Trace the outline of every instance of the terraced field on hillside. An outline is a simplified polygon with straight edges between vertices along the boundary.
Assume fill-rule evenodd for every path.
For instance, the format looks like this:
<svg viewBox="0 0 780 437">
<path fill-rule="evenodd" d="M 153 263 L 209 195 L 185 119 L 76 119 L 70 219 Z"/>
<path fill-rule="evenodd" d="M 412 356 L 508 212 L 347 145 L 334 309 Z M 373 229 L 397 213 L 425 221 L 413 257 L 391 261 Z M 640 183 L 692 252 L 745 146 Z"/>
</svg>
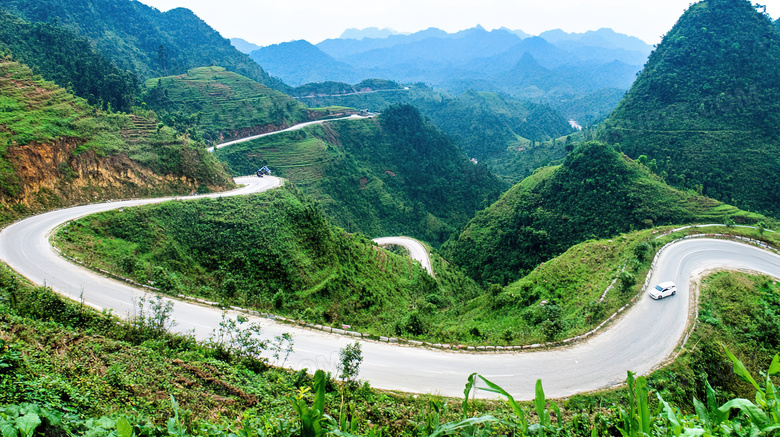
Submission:
<svg viewBox="0 0 780 437">
<path fill-rule="evenodd" d="M 328 144 L 316 137 L 300 132 L 290 132 L 262 138 L 238 145 L 216 150 L 215 155 L 224 162 L 228 162 L 230 171 L 234 174 L 252 174 L 260 167 L 267 165 L 272 169 L 275 175 L 289 179 L 299 186 L 309 186 L 321 180 L 326 174 L 325 167 L 336 159 L 339 154 L 334 150 L 329 148 Z M 230 155 L 243 154 L 243 159 L 229 159 Z M 311 127 L 305 131 L 317 131 L 321 132 L 321 128 Z"/>
<path fill-rule="evenodd" d="M 275 130 L 279 128 L 299 123 L 309 119 L 309 112 L 307 108 L 290 97 L 257 82 L 219 67 L 203 67 L 193 69 L 182 75 L 151 79 L 146 82 L 145 103 L 157 112 L 167 124 L 181 128 L 190 128 L 195 125 L 206 138 L 216 142 L 220 142 Z"/>
</svg>

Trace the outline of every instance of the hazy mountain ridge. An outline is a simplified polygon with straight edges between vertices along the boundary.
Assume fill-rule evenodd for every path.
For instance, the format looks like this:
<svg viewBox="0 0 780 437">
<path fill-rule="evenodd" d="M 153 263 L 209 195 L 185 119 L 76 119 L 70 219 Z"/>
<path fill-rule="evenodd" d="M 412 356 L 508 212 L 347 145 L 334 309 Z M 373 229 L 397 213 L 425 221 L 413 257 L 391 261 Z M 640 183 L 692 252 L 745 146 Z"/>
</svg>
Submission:
<svg viewBox="0 0 780 437">
<path fill-rule="evenodd" d="M 344 62 L 336 60 L 305 40 L 299 40 L 260 48 L 250 53 L 250 57 L 261 66 L 265 65 L 269 72 L 275 76 L 283 77 L 285 82 L 293 87 L 315 82 L 334 81 L 356 83 L 365 78 L 353 67 Z"/>
<path fill-rule="evenodd" d="M 380 29 L 376 27 L 370 27 L 362 29 L 351 28 L 346 30 L 340 35 L 339 39 L 350 39 L 361 40 L 367 38 L 386 38 L 393 35 L 398 35 L 401 33 L 389 28 L 384 28 Z"/>
<path fill-rule="evenodd" d="M 507 93 L 516 98 L 525 98 L 553 102 L 595 97 L 600 88 L 628 89 L 652 48 L 637 39 L 606 29 L 579 34 L 554 33 L 558 46 L 540 37 L 521 37 L 528 34 L 501 29 L 486 32 L 481 26 L 451 34 L 434 28 L 408 35 L 392 35 L 384 38 L 344 39 L 330 39 L 315 45 L 304 45 L 299 42 L 282 44 L 261 49 L 251 55 L 269 72 L 294 85 L 320 81 L 357 82 L 364 78 L 382 78 L 403 83 L 421 82 L 460 93 L 472 89 Z M 542 69 L 531 66 L 530 55 Z M 589 119 L 594 117 L 583 113 L 579 118 Z M 593 107 L 603 107 L 597 101 Z M 594 118 L 608 115 L 603 112 Z"/>
<path fill-rule="evenodd" d="M 261 46 L 251 43 L 241 38 L 230 38 L 231 44 L 243 53 L 247 54 L 247 55 L 256 50 L 260 50 Z"/>
</svg>

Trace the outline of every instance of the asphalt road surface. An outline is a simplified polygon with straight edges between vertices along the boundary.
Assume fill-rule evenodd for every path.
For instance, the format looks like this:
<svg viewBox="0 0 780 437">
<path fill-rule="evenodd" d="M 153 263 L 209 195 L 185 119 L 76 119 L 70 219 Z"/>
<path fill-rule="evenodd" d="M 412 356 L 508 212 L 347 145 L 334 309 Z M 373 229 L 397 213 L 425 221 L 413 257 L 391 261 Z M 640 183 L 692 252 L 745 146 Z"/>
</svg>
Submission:
<svg viewBox="0 0 780 437">
<path fill-rule="evenodd" d="M 425 270 L 432 276 L 434 275 L 430 258 L 427 249 L 419 241 L 409 237 L 383 237 L 372 240 L 381 246 L 393 244 L 403 246 L 407 248 L 412 259 L 419 261 Z"/>
<path fill-rule="evenodd" d="M 704 269 L 721 268 L 751 269 L 780 278 L 780 256 L 748 245 L 729 241 L 706 239 L 692 239 L 670 246 L 660 257 L 651 282 L 676 281 L 678 294 L 660 301 L 651 300 L 646 294 L 607 329 L 589 340 L 566 348 L 528 352 L 470 354 L 401 346 L 386 343 L 361 340 L 364 360 L 360 368 L 360 379 L 368 380 L 374 387 L 411 392 L 461 396 L 468 375 L 476 371 L 503 387 L 518 399 L 533 400 L 535 380 L 542 379 L 547 397 L 562 397 L 607 387 L 624 382 L 627 370 L 647 374 L 671 355 L 685 334 L 690 309 L 689 278 Z M 6 227 L 0 234 L 0 258 L 35 283 L 48 285 L 61 294 L 123 317 L 133 317 L 138 299 L 146 292 L 96 274 L 62 259 L 48 243 L 48 235 L 60 224 L 88 214 L 112 209 L 159 202 L 171 199 L 142 199 L 76 207 L 35 216 Z M 353 338 L 299 328 L 253 317 L 264 329 L 264 334 L 271 338 L 284 332 L 292 333 L 294 340 L 294 352 L 284 364 L 288 367 L 335 371 L 339 349 L 357 340 Z M 220 310 L 183 301 L 175 301 L 173 317 L 177 324 L 175 331 L 193 333 L 198 339 L 206 339 L 218 325 L 222 314 Z M 283 182 L 276 177 L 244 177 L 236 181 L 248 185 L 229 193 L 216 193 L 209 197 L 245 194 L 275 188 Z"/>
<path fill-rule="evenodd" d="M 294 125 L 288 128 L 276 131 L 256 135 L 240 139 L 219 144 L 208 148 L 207 151 L 214 152 L 214 150 L 241 143 L 254 140 L 260 138 L 286 132 L 294 131 L 302 129 L 308 126 L 342 120 L 353 120 L 358 119 L 371 118 L 371 116 L 352 115 L 347 117 L 319 120 L 310 122 L 306 122 Z"/>
</svg>

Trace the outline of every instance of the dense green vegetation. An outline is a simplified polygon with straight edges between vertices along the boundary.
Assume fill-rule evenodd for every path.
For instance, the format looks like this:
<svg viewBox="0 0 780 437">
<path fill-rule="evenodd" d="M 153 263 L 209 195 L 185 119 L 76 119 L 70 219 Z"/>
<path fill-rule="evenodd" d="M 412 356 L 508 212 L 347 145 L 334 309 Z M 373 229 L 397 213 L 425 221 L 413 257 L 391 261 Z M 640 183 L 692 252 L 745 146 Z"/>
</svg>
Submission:
<svg viewBox="0 0 780 437">
<path fill-rule="evenodd" d="M 150 79 L 146 83 L 146 89 L 141 98 L 148 108 L 154 110 L 163 122 L 182 131 L 189 131 L 196 136 L 200 136 L 211 142 L 218 143 L 267 131 L 275 130 L 309 120 L 309 109 L 288 96 L 250 79 L 228 71 L 220 67 L 201 67 L 193 69 L 182 75 Z"/>
<path fill-rule="evenodd" d="M 193 294 L 228 304 L 246 305 L 315 323 L 349 326 L 375 335 L 398 336 L 435 343 L 513 345 L 541 343 L 572 337 L 593 329 L 636 295 L 656 250 L 671 240 L 702 231 L 695 229 L 682 230 L 659 239 L 654 238 L 662 229 L 649 229 L 576 245 L 560 256 L 550 260 L 506 288 L 493 284 L 485 291 L 433 252 L 434 280 L 398 256 L 379 250 L 361 237 L 330 228 L 311 202 L 298 193 L 282 189 L 256 197 L 176 203 L 87 217 L 61 229 L 56 240 L 65 252 L 95 268 L 104 269 L 140 282 L 151 281 L 167 292 Z M 745 235 L 779 245 L 779 234 L 746 228 L 708 228 L 707 232 Z M 604 293 L 612 283 L 615 288 Z M 740 212 L 730 207 L 725 211 Z"/>
<path fill-rule="evenodd" d="M 544 168 L 509 190 L 491 207 L 479 213 L 460 234 L 452 237 L 443 247 L 445 257 L 461 267 L 473 278 L 483 283 L 507 284 L 520 278 L 540 264 L 562 253 L 574 244 L 592 238 L 605 238 L 635 229 L 647 228 L 658 225 L 721 221 L 729 217 L 735 221 L 753 223 L 762 218 L 696 194 L 676 190 L 666 185 L 661 178 L 651 172 L 652 162 L 646 166 L 630 160 L 611 146 L 590 141 L 574 149 L 560 166 Z"/>
<path fill-rule="evenodd" d="M 311 106 L 324 105 L 342 105 L 379 112 L 394 104 L 408 104 L 416 107 L 435 124 L 459 143 L 468 156 L 488 165 L 493 173 L 507 182 L 514 183 L 528 175 L 536 168 L 562 157 L 563 148 L 553 154 L 535 153 L 540 142 L 571 134 L 574 130 L 563 117 L 549 106 L 516 100 L 502 95 L 486 92 L 469 91 L 457 96 L 444 91 L 434 90 L 422 83 L 392 89 L 393 83 L 376 83 L 365 81 L 355 86 L 331 82 L 320 84 L 312 84 L 295 89 L 294 95 L 302 97 L 301 101 Z M 379 91 L 354 93 L 367 88 Z"/>
<path fill-rule="evenodd" d="M 92 49 L 89 41 L 66 29 L 46 23 L 30 24 L 0 9 L 0 50 L 5 53 L 10 53 L 14 59 L 31 67 L 34 72 L 68 90 L 72 93 L 87 100 L 90 104 L 106 109 L 111 108 L 124 111 L 130 110 L 137 90 L 135 74 L 119 70 L 103 56 Z"/>
<path fill-rule="evenodd" d="M 753 398 L 754 386 L 731 373 L 731 361 L 723 349 L 724 345 L 744 362 L 754 374 L 770 366 L 772 354 L 777 353 L 780 343 L 780 289 L 776 279 L 763 276 L 752 276 L 744 273 L 720 272 L 703 279 L 700 289 L 700 306 L 697 326 L 689 340 L 690 349 L 666 369 L 657 372 L 652 379 L 654 386 L 670 400 L 676 402 L 684 402 L 694 397 L 705 400 L 707 382 L 714 388 L 720 398 Z"/>
<path fill-rule="evenodd" d="M 698 188 L 706 195 L 741 207 L 772 215 L 780 212 L 780 176 L 778 158 L 777 128 L 779 121 L 777 103 L 780 99 L 780 35 L 765 14 L 758 13 L 750 2 L 743 0 L 705 0 L 692 5 L 658 46 L 630 91 L 604 125 L 602 138 L 612 143 L 620 143 L 624 151 L 633 158 L 643 155 L 657 162 L 658 171 L 664 173 L 669 182 L 682 188 Z"/>
<path fill-rule="evenodd" d="M 199 186 L 204 189 L 224 187 L 232 184 L 221 166 L 200 146 L 191 143 L 178 135 L 171 129 L 158 124 L 149 114 L 141 113 L 131 115 L 103 112 L 54 84 L 34 75 L 27 66 L 4 59 L 0 64 L 0 135 L 0 194 L 4 200 L 2 221 L 15 218 L 19 215 L 83 200 L 85 195 L 98 199 L 120 194 L 109 187 L 93 187 L 75 193 L 76 198 L 70 198 L 73 184 L 81 178 L 89 180 L 89 166 L 93 159 L 100 159 L 111 156 L 128 158 L 130 162 L 116 162 L 117 169 L 138 165 L 134 171 L 145 169 L 161 176 L 172 176 L 177 180 L 178 188 L 158 180 L 157 186 L 126 180 L 113 185 L 125 195 L 149 195 L 164 192 L 190 192 Z M 31 194 L 29 184 L 49 179 L 54 180 L 54 192 L 12 206 L 13 202 Z M 37 145 L 39 155 L 44 145 L 51 148 L 51 162 L 37 159 L 26 161 L 28 155 L 24 150 L 30 144 Z"/>
<path fill-rule="evenodd" d="M 272 136 L 219 149 L 214 154 L 226 163 L 234 175 L 250 174 L 263 165 L 267 165 L 277 174 L 288 179 L 318 202 L 332 222 L 351 232 L 358 231 L 370 236 L 409 235 L 437 245 L 445 241 L 456 228 L 465 224 L 477 210 L 483 208 L 499 195 L 504 186 L 482 166 L 471 163 L 457 146 L 439 130 L 425 121 L 415 108 L 408 106 L 389 107 L 380 117 L 371 120 L 340 122 Z"/>
<path fill-rule="evenodd" d="M 89 39 L 97 50 L 112 60 L 120 69 L 131 71 L 143 79 L 186 73 L 190 68 L 217 65 L 280 90 L 288 88 L 280 80 L 271 77 L 246 55 L 238 51 L 228 41 L 189 10 L 178 8 L 163 12 L 137 1 L 117 0 L 71 0 L 67 1 L 53 0 L 1 0 L 0 7 L 31 22 L 53 23 L 68 28 Z"/>
<path fill-rule="evenodd" d="M 201 344 L 190 337 L 172 335 L 162 330 L 159 322 L 170 323 L 163 311 L 153 313 L 151 318 L 141 319 L 137 315 L 128 323 L 59 297 L 49 289 L 26 285 L 4 268 L 0 275 L 0 430 L 9 436 L 9 419 L 13 427 L 22 422 L 16 419 L 33 412 L 40 420 L 35 436 L 67 431 L 76 435 L 108 435 L 122 416 L 133 425 L 136 435 L 169 435 L 168 418 L 174 418 L 181 435 L 212 434 L 220 429 L 236 431 L 244 429 L 251 435 L 285 436 L 300 435 L 290 399 L 310 400 L 311 375 L 267 366 L 285 361 L 284 348 L 276 359 L 270 355 L 278 340 L 254 344 L 266 350 L 267 359 L 248 358 L 238 353 L 237 344 L 219 342 L 216 334 Z M 366 385 L 344 390 L 344 386 L 329 378 L 325 395 L 328 412 L 337 418 L 344 393 L 349 396 L 351 413 L 363 421 L 361 433 L 371 426 L 381 426 L 394 435 L 416 435 L 415 429 L 424 416 L 427 400 L 375 392 Z M 496 407 L 491 405 L 480 410 L 489 411 Z M 454 412 L 441 417 L 456 418 Z"/>
<path fill-rule="evenodd" d="M 319 323 L 352 325 L 384 335 L 392 334 L 399 320 L 407 320 L 410 309 L 428 306 L 436 310 L 428 301 L 447 307 L 480 294 L 481 288 L 452 269 L 443 268 L 442 278 L 435 280 L 418 265 L 405 258 L 382 250 L 358 234 L 348 234 L 329 225 L 314 203 L 293 189 L 281 188 L 259 195 L 246 197 L 180 202 L 110 212 L 81 219 L 61 229 L 57 238 L 64 249 L 88 264 L 111 270 L 142 283 L 150 281 L 166 292 L 192 294 L 228 304 L 247 306 L 270 312 L 276 312 Z"/>
<path fill-rule="evenodd" d="M 538 382 L 535 401 L 528 404 L 509 401 L 504 405 L 468 399 L 449 403 L 437 395 L 402 396 L 377 393 L 366 385 L 338 384 L 321 372 L 314 376 L 272 369 L 215 340 L 203 343 L 165 333 L 159 322 L 167 323 L 163 311 L 150 318 L 123 323 L 75 303 L 65 303 L 48 289 L 27 286 L 4 269 L 0 275 L 0 405 L 0 424 L 6 434 L 45 435 L 65 431 L 76 434 L 105 435 L 114 430 L 119 436 L 144 435 L 260 435 L 269 436 L 316 435 L 376 435 L 380 426 L 389 435 L 433 436 L 457 429 L 463 435 L 481 435 L 514 431 L 513 435 L 589 435 L 616 435 L 622 431 L 658 436 L 678 435 L 687 429 L 718 435 L 772 435 L 778 408 L 771 377 L 752 378 L 765 368 L 768 375 L 778 375 L 780 364 L 777 357 L 770 363 L 760 352 L 777 348 L 778 324 L 764 317 L 776 317 L 778 286 L 768 279 L 719 274 L 703 289 L 701 323 L 688 344 L 692 346 L 673 367 L 656 372 L 648 378 L 628 376 L 629 390 L 602 394 L 580 395 L 556 404 L 543 398 L 542 382 Z M 476 375 L 466 383 L 466 394 L 477 385 L 500 395 L 505 392 Z M 729 348 L 746 361 L 747 370 L 733 360 L 717 344 L 720 335 L 729 340 Z M 755 405 L 748 400 L 760 393 Z"/>
</svg>

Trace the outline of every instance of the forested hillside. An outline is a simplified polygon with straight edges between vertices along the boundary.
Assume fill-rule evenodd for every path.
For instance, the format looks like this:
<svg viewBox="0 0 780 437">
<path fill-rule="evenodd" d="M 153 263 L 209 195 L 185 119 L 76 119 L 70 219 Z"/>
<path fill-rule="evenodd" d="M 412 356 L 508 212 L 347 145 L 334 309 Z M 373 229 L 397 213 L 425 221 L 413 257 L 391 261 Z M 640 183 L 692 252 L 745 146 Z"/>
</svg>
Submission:
<svg viewBox="0 0 780 437">
<path fill-rule="evenodd" d="M 24 65 L 4 59 L 0 64 L 0 197 L 3 206 L 0 212 L 0 221 L 7 221 L 26 214 L 79 203 L 122 197 L 146 196 L 167 193 L 185 193 L 221 189 L 233 185 L 222 166 L 207 153 L 202 145 L 193 144 L 169 128 L 161 126 L 150 114 L 142 112 L 131 115 L 103 112 L 51 82 L 44 81 Z"/>
<path fill-rule="evenodd" d="M 528 152 L 540 141 L 561 137 L 575 132 L 567 120 L 549 106 L 514 99 L 494 93 L 471 91 L 456 95 L 420 84 L 402 86 L 391 82 L 365 81 L 355 86 L 333 82 L 306 85 L 295 89 L 293 95 L 299 96 L 301 101 L 309 106 L 342 105 L 379 112 L 394 104 L 408 104 L 416 107 L 437 126 L 458 142 L 469 157 L 489 166 L 494 174 L 511 184 L 519 181 L 539 166 L 548 164 L 550 160 L 563 157 L 563 148 L 560 149 L 561 155 L 539 158 Z"/>
<path fill-rule="evenodd" d="M 0 0 L 0 7 L 31 22 L 55 23 L 73 30 L 90 40 L 97 50 L 112 60 L 120 69 L 131 71 L 143 79 L 186 73 L 191 68 L 216 65 L 258 81 L 274 88 L 283 90 L 287 87 L 277 79 L 271 77 L 246 55 L 239 51 L 213 29 L 187 9 L 177 8 L 163 13 L 138 1 L 118 0 Z"/>
<path fill-rule="evenodd" d="M 137 80 L 135 75 L 130 72 L 120 70 L 110 61 L 91 47 L 89 41 L 64 28 L 47 23 L 29 23 L 0 9 L 0 48 L 6 55 L 10 54 L 14 59 L 31 67 L 33 72 L 83 98 L 90 104 L 106 109 L 111 108 L 116 110 L 129 111 L 133 103 L 137 89 Z"/>
<path fill-rule="evenodd" d="M 780 213 L 780 143 L 778 139 L 780 88 L 780 36 L 768 17 L 756 11 L 751 2 L 744 0 L 704 0 L 690 7 L 651 56 L 645 68 L 625 98 L 603 126 L 602 139 L 619 145 L 632 159 L 644 155 L 657 163 L 658 170 L 671 184 L 684 188 L 694 188 L 709 196 L 744 208 L 775 215 Z"/>
<path fill-rule="evenodd" d="M 478 209 L 484 208 L 505 188 L 484 166 L 471 163 L 457 146 L 445 134 L 426 122 L 415 108 L 408 106 L 389 107 L 377 120 L 339 122 L 259 139 L 217 150 L 214 155 L 226 162 L 233 174 L 240 175 L 254 172 L 259 166 L 268 165 L 276 174 L 287 178 L 316 200 L 334 223 L 352 232 L 358 231 L 373 237 L 392 235 L 409 235 L 439 245 L 458 227 L 466 223 Z"/>
<path fill-rule="evenodd" d="M 708 198 L 669 187 L 646 166 L 630 160 L 611 146 L 590 141 L 578 147 L 568 155 L 561 166 L 544 168 L 506 192 L 495 204 L 477 214 L 459 235 L 454 235 L 442 248 L 445 257 L 464 269 L 473 278 L 479 281 L 505 285 L 523 276 L 538 265 L 562 253 L 575 244 L 593 238 L 606 238 L 632 230 L 661 225 L 708 221 L 721 222 L 726 219 L 743 222 L 755 222 L 760 218 Z"/>
<path fill-rule="evenodd" d="M 199 67 L 181 75 L 150 79 L 146 82 L 144 93 L 141 98 L 148 108 L 154 110 L 164 123 L 181 131 L 188 131 L 214 144 L 261 133 L 278 130 L 302 122 L 307 121 L 319 115 L 290 97 L 257 82 L 219 67 Z"/>
</svg>

